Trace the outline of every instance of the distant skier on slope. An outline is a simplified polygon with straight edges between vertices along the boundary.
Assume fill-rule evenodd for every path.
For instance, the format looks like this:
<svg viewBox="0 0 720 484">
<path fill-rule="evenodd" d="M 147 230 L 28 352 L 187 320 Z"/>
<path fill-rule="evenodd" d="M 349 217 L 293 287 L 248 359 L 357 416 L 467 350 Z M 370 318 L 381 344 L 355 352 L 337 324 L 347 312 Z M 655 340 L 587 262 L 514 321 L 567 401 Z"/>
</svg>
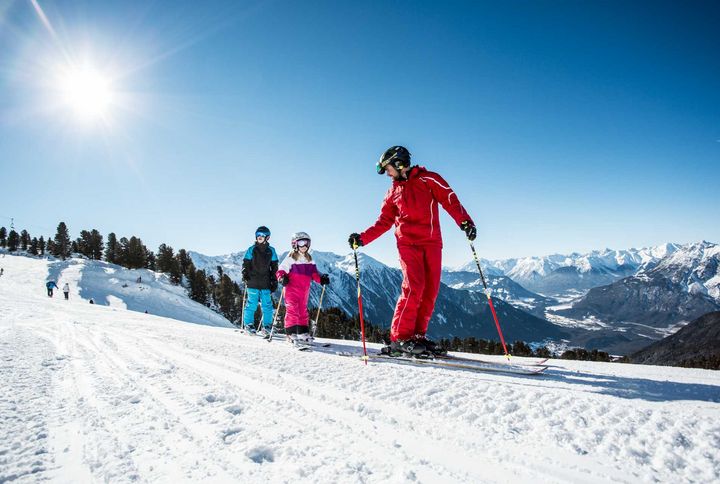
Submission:
<svg viewBox="0 0 720 484">
<path fill-rule="evenodd" d="M 271 295 L 277 288 L 278 282 L 275 276 L 278 269 L 278 259 L 275 249 L 269 245 L 270 231 L 266 226 L 259 226 L 255 233 L 255 244 L 247 249 L 243 261 L 242 277 L 246 287 L 247 301 L 243 311 L 243 325 L 247 331 L 255 331 L 254 318 L 259 299 L 261 303 L 263 328 L 257 333 L 264 336 L 269 334 L 273 316 L 273 304 Z"/>
<path fill-rule="evenodd" d="M 277 275 L 278 280 L 285 286 L 285 300 L 286 312 L 284 325 L 288 340 L 294 343 L 304 343 L 311 342 L 312 338 L 309 332 L 309 316 L 307 308 L 311 282 L 314 281 L 323 285 L 330 284 L 329 274 L 320 274 L 309 252 L 311 237 L 306 232 L 298 232 L 293 235 L 291 241 L 292 249 L 280 265 Z"/>
<path fill-rule="evenodd" d="M 66 282 L 63 287 L 62 290 L 64 294 L 65 300 L 67 300 L 69 299 L 69 295 L 70 289 L 69 284 Z"/>
<path fill-rule="evenodd" d="M 48 297 L 53 297 L 53 289 L 59 289 L 59 288 L 54 280 L 51 280 L 46 282 L 46 286 Z"/>
<path fill-rule="evenodd" d="M 376 165 L 377 173 L 392 177 L 392 185 L 387 192 L 382 204 L 380 216 L 374 224 L 362 233 L 352 233 L 349 238 L 351 248 L 369 244 L 395 225 L 395 232 L 403 276 L 400 296 L 397 302 L 391 326 L 391 343 L 384 351 L 394 356 L 442 352 L 437 344 L 426 337 L 429 322 L 433 312 L 440 285 L 442 252 L 442 240 L 439 218 L 438 203 L 446 210 L 471 241 L 476 238 L 476 226 L 449 185 L 439 174 L 429 171 L 424 167 L 410 164 L 411 154 L 404 146 L 394 146 L 385 151 Z"/>
</svg>

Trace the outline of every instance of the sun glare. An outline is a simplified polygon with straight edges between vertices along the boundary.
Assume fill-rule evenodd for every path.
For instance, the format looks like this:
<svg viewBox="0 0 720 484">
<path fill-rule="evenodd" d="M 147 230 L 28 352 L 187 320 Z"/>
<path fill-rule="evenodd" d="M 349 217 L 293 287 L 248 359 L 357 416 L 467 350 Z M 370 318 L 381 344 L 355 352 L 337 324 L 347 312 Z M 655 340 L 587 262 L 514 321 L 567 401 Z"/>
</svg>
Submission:
<svg viewBox="0 0 720 484">
<path fill-rule="evenodd" d="M 91 68 L 77 68 L 66 71 L 60 78 L 60 91 L 63 97 L 63 102 L 81 119 L 89 120 L 106 117 L 113 102 L 113 93 L 110 81 Z"/>
</svg>

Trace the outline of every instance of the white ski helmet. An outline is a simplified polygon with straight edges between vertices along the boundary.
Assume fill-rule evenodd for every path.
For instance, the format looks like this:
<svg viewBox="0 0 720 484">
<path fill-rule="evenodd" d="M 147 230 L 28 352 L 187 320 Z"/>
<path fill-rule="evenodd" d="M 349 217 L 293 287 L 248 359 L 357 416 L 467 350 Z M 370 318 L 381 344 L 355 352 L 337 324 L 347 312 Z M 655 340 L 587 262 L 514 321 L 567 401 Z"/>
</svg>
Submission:
<svg viewBox="0 0 720 484">
<path fill-rule="evenodd" d="M 297 232 L 292 235 L 291 244 L 293 249 L 297 250 L 299 245 L 298 242 L 299 241 L 303 240 L 307 241 L 306 244 L 309 249 L 311 243 L 311 239 L 309 235 L 305 232 Z"/>
</svg>

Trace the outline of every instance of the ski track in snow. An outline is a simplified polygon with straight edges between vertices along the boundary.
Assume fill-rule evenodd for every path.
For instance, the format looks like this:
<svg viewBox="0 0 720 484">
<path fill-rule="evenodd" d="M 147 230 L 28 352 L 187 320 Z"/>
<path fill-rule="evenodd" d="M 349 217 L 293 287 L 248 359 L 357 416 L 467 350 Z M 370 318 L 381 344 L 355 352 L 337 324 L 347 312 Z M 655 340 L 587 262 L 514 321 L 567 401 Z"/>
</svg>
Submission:
<svg viewBox="0 0 720 484">
<path fill-rule="evenodd" d="M 544 376 L 513 376 L 376 362 L 369 365 L 323 352 L 299 352 L 279 341 L 270 342 L 229 329 L 209 327 L 95 305 L 74 297 L 69 301 L 43 296 L 48 262 L 21 257 L 5 257 L 0 292 L 0 482 L 199 482 L 712 482 L 720 479 L 720 372 L 584 362 L 553 361 Z"/>
</svg>

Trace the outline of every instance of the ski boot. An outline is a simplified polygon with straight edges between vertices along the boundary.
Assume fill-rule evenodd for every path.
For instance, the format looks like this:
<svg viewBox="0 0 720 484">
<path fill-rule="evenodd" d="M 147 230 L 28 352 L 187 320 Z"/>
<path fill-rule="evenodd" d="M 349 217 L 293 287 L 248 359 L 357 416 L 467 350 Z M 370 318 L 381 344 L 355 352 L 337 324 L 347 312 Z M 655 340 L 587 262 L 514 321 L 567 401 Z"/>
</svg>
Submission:
<svg viewBox="0 0 720 484">
<path fill-rule="evenodd" d="M 243 332 L 250 334 L 255 334 L 255 328 L 251 325 L 243 325 L 244 326 L 242 328 Z"/>
<path fill-rule="evenodd" d="M 412 339 L 416 342 L 423 345 L 429 353 L 435 356 L 447 356 L 447 350 L 443 348 L 437 343 L 429 339 L 424 335 L 417 335 Z"/>
<path fill-rule="evenodd" d="M 264 327 L 263 327 L 255 333 L 256 335 L 264 338 L 267 339 L 270 337 L 270 332 Z"/>
<path fill-rule="evenodd" d="M 420 343 L 412 340 L 403 341 L 399 340 L 398 341 L 394 341 L 381 349 L 381 353 L 393 357 L 399 357 L 422 358 L 427 352 L 426 347 Z"/>
</svg>

